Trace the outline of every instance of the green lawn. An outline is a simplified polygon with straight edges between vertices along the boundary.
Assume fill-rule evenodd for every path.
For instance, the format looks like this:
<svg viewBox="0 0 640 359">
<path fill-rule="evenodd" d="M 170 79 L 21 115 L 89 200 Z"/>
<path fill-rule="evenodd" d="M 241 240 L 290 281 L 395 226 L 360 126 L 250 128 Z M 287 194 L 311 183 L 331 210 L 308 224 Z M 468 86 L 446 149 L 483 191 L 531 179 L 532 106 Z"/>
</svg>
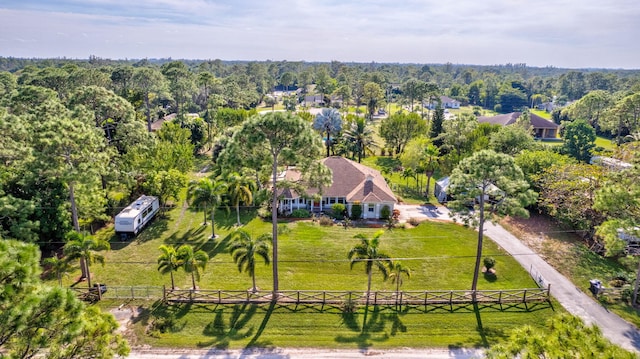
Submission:
<svg viewBox="0 0 640 359">
<path fill-rule="evenodd" d="M 404 307 L 399 311 L 391 307 L 360 307 L 353 313 L 345 313 L 340 307 L 257 305 L 236 306 L 194 305 L 170 306 L 144 301 L 127 304 L 140 306 L 142 313 L 134 322 L 132 344 L 162 347 L 200 347 L 241 348 L 249 346 L 277 347 L 372 348 L 412 347 L 465 347 L 486 346 L 505 339 L 509 329 L 528 324 L 541 327 L 548 317 L 563 309 L 555 303 L 498 306 Z M 123 243 L 115 237 L 112 226 L 100 231 L 97 235 L 111 240 L 111 250 L 104 253 L 105 265 L 91 265 L 93 283 L 104 283 L 110 286 L 170 286 L 170 276 L 158 274 L 157 267 L 158 247 L 163 244 L 190 244 L 207 252 L 211 258 L 198 284 L 203 289 L 245 290 L 251 287 L 251 278 L 245 273 L 239 273 L 228 251 L 228 234 L 234 230 L 235 211 L 216 211 L 216 233 L 221 237 L 210 240 L 211 225 L 203 225 L 203 213 L 183 204 L 184 190 L 175 206 L 158 217 L 137 238 Z M 367 286 L 364 266 L 357 263 L 352 270 L 346 254 L 358 241 L 353 236 L 359 232 L 371 237 L 379 228 L 358 227 L 346 230 L 339 226 L 324 227 L 309 220 L 279 224 L 285 229 L 279 237 L 279 261 L 280 289 L 285 290 L 344 290 L 365 291 Z M 411 269 L 411 278 L 404 280 L 403 290 L 464 290 L 470 288 L 475 258 L 477 235 L 473 230 L 451 223 L 424 222 L 415 228 L 386 230 L 381 240 L 381 250 Z M 484 255 L 496 258 L 497 278 L 480 276 L 478 289 L 514 289 L 535 287 L 535 283 L 518 263 L 491 241 L 484 241 Z M 254 236 L 271 231 L 271 224 L 257 217 L 255 209 L 241 212 L 243 228 Z M 256 269 L 257 285 L 261 290 L 270 290 L 272 286 L 272 267 L 259 263 Z M 159 317 L 161 322 L 174 317 L 174 325 L 165 333 L 154 332 L 149 336 L 148 329 Z M 376 272 L 373 277 L 372 290 L 395 290 L 395 285 Z M 191 279 L 180 269 L 175 275 L 176 287 L 190 289 Z M 71 285 L 80 274 L 78 269 L 63 280 L 65 285 Z M 124 303 L 111 300 L 98 303 L 103 308 L 116 307 Z M 398 184 L 403 180 L 393 173 L 392 180 Z M 374 158 L 370 161 L 389 161 L 388 157 Z"/>
<path fill-rule="evenodd" d="M 541 326 L 545 319 L 563 309 L 556 304 L 542 304 L 493 306 L 413 307 L 397 311 L 392 307 L 360 308 L 353 314 L 343 313 L 342 308 L 327 306 L 219 306 L 197 305 L 165 306 L 158 303 L 141 302 L 142 313 L 133 326 L 136 335 L 131 343 L 165 347 L 198 347 L 241 348 L 248 346 L 279 347 L 370 348 L 413 347 L 462 347 L 485 346 L 505 339 L 509 329 L 526 324 Z M 225 236 L 233 230 L 234 212 L 217 211 L 216 233 L 222 237 L 209 241 L 211 226 L 202 226 L 203 214 L 179 205 L 155 221 L 132 242 L 112 242 L 112 250 L 105 253 L 105 266 L 92 265 L 93 280 L 111 286 L 158 286 L 170 284 L 169 275 L 163 276 L 157 272 L 158 245 L 189 243 L 208 252 L 211 259 L 198 285 L 204 289 L 247 290 L 251 285 L 250 277 L 238 271 L 226 249 L 228 244 Z M 378 228 L 354 228 L 346 230 L 339 226 L 324 227 L 312 222 L 292 222 L 284 224 L 289 230 L 279 237 L 280 269 L 280 288 L 284 290 L 366 290 L 366 277 L 363 265 L 356 264 L 351 271 L 347 251 L 358 242 L 352 237 L 357 233 L 374 234 Z M 471 284 L 477 234 L 473 231 L 460 225 L 424 221 L 419 227 L 386 231 L 382 237 L 381 250 L 396 258 L 402 258 L 403 264 L 412 269 L 412 277 L 404 281 L 403 290 L 469 289 Z M 527 272 L 491 241 L 485 241 L 484 254 L 496 258 L 497 281 L 480 276 L 479 289 L 507 289 L 536 287 Z M 256 217 L 254 212 L 243 212 L 244 229 L 256 236 L 270 230 L 270 224 Z M 259 264 L 256 272 L 258 288 L 269 291 L 272 286 L 271 267 Z M 173 329 L 164 333 L 146 334 L 154 318 L 175 318 Z M 375 272 L 372 290 L 394 290 L 394 285 Z M 181 288 L 190 288 L 190 280 L 181 269 L 176 274 L 176 285 Z M 99 304 L 103 307 L 117 307 L 121 302 L 110 301 Z M 64 281 L 68 285 L 79 275 L 77 271 Z M 114 234 L 112 228 L 99 234 L 108 237 Z"/>
<path fill-rule="evenodd" d="M 606 150 L 613 151 L 616 147 L 615 143 L 610 139 L 601 136 L 597 136 L 595 143 L 596 147 L 601 147 L 605 149 Z"/>
<path fill-rule="evenodd" d="M 188 243 L 206 251 L 211 259 L 201 279 L 200 287 L 210 289 L 244 290 L 251 286 L 250 278 L 245 274 L 240 274 L 227 251 L 228 239 L 224 238 L 233 229 L 234 217 L 233 212 L 228 218 L 223 210 L 219 212 L 216 231 L 221 237 L 215 240 L 208 239 L 211 233 L 210 226 L 202 226 L 202 213 L 180 208 L 176 208 L 157 220 L 134 240 L 130 242 L 112 242 L 112 250 L 105 253 L 105 266 L 92 265 L 93 280 L 113 286 L 144 285 L 169 285 L 169 276 L 161 276 L 157 271 L 156 259 L 160 253 L 158 249 L 159 245 Z M 346 252 L 358 242 L 352 237 L 357 233 L 364 233 L 371 237 L 379 228 L 354 228 L 346 230 L 338 226 L 324 227 L 310 221 L 280 224 L 289 228 L 289 233 L 279 235 L 280 271 L 280 285 L 281 289 L 312 290 L 358 290 L 366 288 L 364 269 L 357 266 L 350 270 Z M 415 228 L 386 231 L 380 248 L 394 258 L 403 258 L 402 262 L 413 270 L 412 279 L 405 281 L 403 288 L 408 290 L 465 289 L 469 287 L 475 258 L 476 233 L 460 225 L 426 222 Z M 519 288 L 536 286 L 525 271 L 491 241 L 485 241 L 485 254 L 497 258 L 498 281 L 480 280 L 479 289 Z M 250 222 L 243 228 L 255 236 L 270 231 L 270 224 L 245 213 L 244 220 Z M 260 264 L 257 268 L 257 284 L 261 289 L 271 289 L 271 267 Z M 178 271 L 175 276 L 177 287 L 190 288 L 190 278 L 182 271 Z M 381 276 L 374 276 L 374 289 L 391 290 L 395 287 L 389 282 L 383 282 Z M 80 273 L 75 273 L 65 280 L 69 283 Z"/>
<path fill-rule="evenodd" d="M 530 109 L 530 111 L 531 113 L 548 120 L 551 120 L 551 113 L 547 112 L 548 111 L 534 109 Z"/>
<path fill-rule="evenodd" d="M 488 306 L 430 307 L 414 307 L 397 311 L 391 307 L 371 307 L 366 311 L 362 308 L 353 313 L 344 313 L 340 308 L 312 306 L 244 305 L 212 306 L 195 305 L 147 307 L 137 319 L 133 328 L 139 341 L 134 343 L 162 347 L 189 347 L 233 349 L 257 346 L 269 348 L 284 347 L 301 347 L 343 349 L 364 349 L 446 347 L 485 347 L 504 340 L 506 335 L 511 329 L 524 325 L 540 326 L 551 315 L 556 314 L 548 303 L 523 305 Z M 145 332 L 155 317 L 175 317 L 173 329 L 151 336 Z"/>
</svg>

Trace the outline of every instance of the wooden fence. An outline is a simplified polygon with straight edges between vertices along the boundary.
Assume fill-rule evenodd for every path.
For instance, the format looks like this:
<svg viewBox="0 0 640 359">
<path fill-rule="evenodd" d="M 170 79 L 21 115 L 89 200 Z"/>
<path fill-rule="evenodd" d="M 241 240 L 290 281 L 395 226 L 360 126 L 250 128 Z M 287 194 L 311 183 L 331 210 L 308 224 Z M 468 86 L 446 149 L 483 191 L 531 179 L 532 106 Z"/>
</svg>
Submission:
<svg viewBox="0 0 640 359">
<path fill-rule="evenodd" d="M 130 300 L 136 299 L 153 300 L 163 299 L 164 297 L 165 288 L 161 286 L 106 286 L 104 291 L 99 291 L 98 288 L 74 287 L 71 288 L 77 295 L 80 298 L 87 301 L 94 302 L 103 299 Z"/>
<path fill-rule="evenodd" d="M 367 293 L 361 291 L 281 290 L 275 299 L 272 292 L 266 291 L 192 290 L 173 290 L 157 286 L 117 286 L 107 288 L 104 292 L 93 289 L 78 287 L 72 288 L 81 299 L 93 302 L 103 299 L 130 300 L 136 299 L 153 300 L 162 300 L 169 303 L 236 304 L 265 304 L 273 302 L 284 305 L 290 304 L 295 305 L 303 304 L 312 305 L 363 305 L 367 303 Z M 504 290 L 476 290 L 474 299 L 474 292 L 467 290 L 405 291 L 373 291 L 369 293 L 368 303 L 372 305 L 395 305 L 399 306 L 412 305 L 462 305 L 475 303 L 493 304 L 528 303 L 550 301 L 550 284 L 545 288 L 535 288 Z"/>
<path fill-rule="evenodd" d="M 279 292 L 275 299 L 272 292 L 259 291 L 191 290 L 168 290 L 164 291 L 164 300 L 169 303 L 237 304 L 264 304 L 274 302 L 279 304 L 338 305 L 352 304 L 362 305 L 367 303 L 367 293 L 360 291 L 324 291 L 302 290 L 284 290 Z M 434 291 L 373 291 L 369 293 L 368 303 L 372 305 L 454 305 L 478 303 L 496 304 L 541 302 L 550 300 L 550 285 L 546 288 L 534 288 L 507 290 L 479 290 L 475 292 L 464 290 Z"/>
</svg>

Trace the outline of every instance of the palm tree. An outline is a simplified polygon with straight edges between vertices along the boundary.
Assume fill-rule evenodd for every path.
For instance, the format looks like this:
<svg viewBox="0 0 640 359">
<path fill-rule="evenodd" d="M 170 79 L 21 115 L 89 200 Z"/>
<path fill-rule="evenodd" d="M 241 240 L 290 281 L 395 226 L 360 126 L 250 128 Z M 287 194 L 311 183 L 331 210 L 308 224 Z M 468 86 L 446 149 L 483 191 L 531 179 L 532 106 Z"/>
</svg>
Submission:
<svg viewBox="0 0 640 359">
<path fill-rule="evenodd" d="M 374 265 L 382 274 L 385 281 L 388 275 L 388 266 L 390 262 L 389 256 L 379 251 L 380 238 L 384 232 L 382 230 L 375 233 L 373 237 L 370 240 L 366 235 L 361 233 L 354 236 L 354 238 L 361 239 L 360 243 L 353 247 L 348 253 L 348 258 L 351 260 L 350 265 L 351 270 L 356 262 L 365 262 L 365 270 L 368 276 L 366 305 L 368 306 L 371 287 L 371 283 Z"/>
<path fill-rule="evenodd" d="M 191 202 L 192 205 L 204 207 L 205 216 L 205 220 L 204 224 L 206 225 L 206 214 L 207 208 L 211 208 L 210 212 L 212 223 L 212 234 L 211 239 L 216 238 L 215 231 L 215 211 L 222 201 L 222 195 L 226 189 L 225 183 L 209 178 L 204 178 L 198 181 L 192 181 L 190 184 L 187 200 Z"/>
<path fill-rule="evenodd" d="M 63 248 L 63 253 L 67 256 L 69 260 L 79 259 L 83 278 L 87 278 L 89 288 L 91 288 L 90 264 L 96 262 L 104 264 L 104 257 L 96 252 L 98 251 L 111 249 L 108 241 L 79 233 L 80 232 L 72 231 L 67 235 L 67 241 Z"/>
<path fill-rule="evenodd" d="M 438 161 L 440 152 L 438 147 L 431 143 L 425 147 L 423 151 L 424 159 L 424 163 L 425 173 L 427 177 L 426 192 L 425 190 L 426 196 L 429 196 L 430 186 L 430 182 L 433 175 L 438 166 Z"/>
<path fill-rule="evenodd" d="M 183 264 L 177 254 L 175 247 L 172 245 L 160 245 L 159 250 L 163 253 L 157 258 L 158 267 L 158 271 L 162 274 L 169 273 L 171 278 L 171 289 L 174 290 L 175 289 L 175 285 L 173 272 L 178 270 Z"/>
<path fill-rule="evenodd" d="M 253 181 L 247 177 L 241 175 L 236 172 L 231 172 L 225 178 L 227 193 L 233 206 L 235 207 L 237 216 L 237 225 L 241 226 L 239 211 L 240 202 L 244 202 L 246 204 L 250 204 L 253 200 L 252 192 L 255 186 Z"/>
<path fill-rule="evenodd" d="M 43 261 L 46 266 L 49 266 L 50 270 L 55 273 L 58 280 L 59 285 L 62 286 L 62 275 L 70 271 L 71 266 L 67 258 L 60 258 L 56 253 L 51 257 L 47 258 Z"/>
<path fill-rule="evenodd" d="M 178 260 L 181 264 L 186 273 L 190 273 L 191 274 L 193 290 L 197 289 L 196 288 L 196 280 L 200 281 L 200 269 L 204 270 L 209 259 L 207 253 L 202 250 L 195 251 L 191 245 L 184 244 L 178 248 L 176 255 Z"/>
<path fill-rule="evenodd" d="M 333 108 L 323 108 L 321 112 L 317 114 L 315 119 L 313 123 L 313 128 L 316 130 L 326 134 L 326 142 L 327 153 L 326 157 L 330 157 L 331 134 L 336 134 L 340 132 L 342 128 L 342 119 L 339 112 Z"/>
<path fill-rule="evenodd" d="M 390 261 L 389 264 L 389 271 L 388 277 L 391 279 L 392 283 L 396 284 L 396 300 L 400 299 L 399 298 L 399 293 L 400 293 L 399 289 L 403 282 L 402 276 L 404 275 L 408 278 L 412 277 L 411 276 L 411 270 L 408 268 L 403 266 L 400 261 Z"/>
<path fill-rule="evenodd" d="M 255 273 L 256 257 L 261 257 L 267 266 L 270 262 L 269 254 L 270 250 L 271 235 L 267 233 L 261 235 L 256 238 L 252 238 L 250 234 L 244 230 L 238 229 L 232 235 L 232 243 L 228 252 L 232 255 L 234 261 L 238 266 L 238 270 L 241 272 L 246 271 L 252 278 L 252 291 L 256 292 L 257 290 L 255 278 Z"/>
<path fill-rule="evenodd" d="M 373 132 L 370 127 L 368 127 L 364 118 L 357 117 L 351 124 L 349 130 L 345 131 L 344 137 L 347 142 L 352 144 L 354 147 L 358 157 L 358 163 L 360 163 L 365 153 L 371 151 L 371 147 L 375 146 L 375 142 L 373 139 Z"/>
</svg>

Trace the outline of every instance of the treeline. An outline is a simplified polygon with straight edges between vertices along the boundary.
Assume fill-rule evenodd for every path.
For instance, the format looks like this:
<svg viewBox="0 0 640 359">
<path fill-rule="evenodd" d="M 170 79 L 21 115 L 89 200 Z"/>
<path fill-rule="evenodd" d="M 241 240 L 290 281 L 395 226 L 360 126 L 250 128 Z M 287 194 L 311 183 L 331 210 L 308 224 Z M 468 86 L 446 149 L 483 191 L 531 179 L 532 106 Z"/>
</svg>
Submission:
<svg viewBox="0 0 640 359">
<path fill-rule="evenodd" d="M 87 60 L 0 58 L 0 67 L 12 70 L 0 72 L 0 124 L 3 134 L 0 144 L 0 158 L 4 165 L 0 170 L 0 225 L 2 236 L 43 243 L 61 242 L 70 229 L 91 229 L 108 220 L 132 199 L 142 193 L 158 195 L 163 203 L 170 201 L 186 183 L 186 174 L 193 169 L 194 154 L 211 149 L 215 158 L 232 134 L 229 129 L 242 123 L 262 105 L 282 103 L 285 110 L 298 110 L 298 115 L 309 121 L 314 119 L 305 109 L 307 95 L 319 95 L 319 105 L 345 110 L 364 104 L 369 118 L 390 102 L 399 104 L 414 114 L 392 114 L 379 129 L 386 146 L 373 143 L 371 129 L 350 110 L 341 133 L 333 135 L 332 153 L 360 159 L 375 150 L 382 154 L 402 155 L 413 135 L 423 131 L 444 154 L 443 169 L 452 169 L 462 158 L 476 150 L 489 147 L 514 155 L 532 146 L 519 131 L 478 126 L 466 115 L 445 122 L 442 109 L 431 111 L 428 106 L 444 94 L 474 107 L 506 112 L 533 107 L 551 100 L 558 105 L 568 101 L 575 101 L 554 114 L 556 122 L 584 119 L 601 134 L 615 135 L 619 143 L 638 132 L 639 75 L 637 71 L 589 70 L 583 71 L 528 67 L 523 64 L 491 66 L 395 64 L 321 63 L 276 61 L 253 62 L 145 60 L 115 61 L 93 57 Z M 591 153 L 583 146 L 572 150 L 577 157 Z M 272 95 L 275 88 L 284 90 L 282 94 Z M 176 114 L 161 125 L 159 120 Z"/>
</svg>

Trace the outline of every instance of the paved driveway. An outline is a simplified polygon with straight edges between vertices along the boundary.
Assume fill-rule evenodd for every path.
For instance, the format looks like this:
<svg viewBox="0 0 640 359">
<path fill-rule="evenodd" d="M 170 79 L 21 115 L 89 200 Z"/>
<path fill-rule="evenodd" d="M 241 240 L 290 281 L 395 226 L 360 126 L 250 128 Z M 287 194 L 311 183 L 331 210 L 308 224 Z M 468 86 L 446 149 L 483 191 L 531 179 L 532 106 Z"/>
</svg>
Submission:
<svg viewBox="0 0 640 359">
<path fill-rule="evenodd" d="M 528 271 L 532 273 L 535 279 L 544 285 L 551 284 L 551 293 L 562 305 L 568 312 L 581 318 L 588 324 L 596 324 L 602 331 L 605 337 L 626 349 L 640 353 L 640 332 L 636 327 L 625 321 L 615 314 L 610 312 L 592 297 L 584 292 L 556 270 L 509 232 L 499 225 L 486 222 L 485 227 L 485 234 L 509 253 Z M 398 205 L 394 207 L 401 211 L 400 219 L 401 223 L 413 217 L 423 220 L 427 219 L 452 220 L 446 207 L 438 206 Z M 588 283 L 584 283 L 584 288 L 588 288 Z"/>
</svg>

